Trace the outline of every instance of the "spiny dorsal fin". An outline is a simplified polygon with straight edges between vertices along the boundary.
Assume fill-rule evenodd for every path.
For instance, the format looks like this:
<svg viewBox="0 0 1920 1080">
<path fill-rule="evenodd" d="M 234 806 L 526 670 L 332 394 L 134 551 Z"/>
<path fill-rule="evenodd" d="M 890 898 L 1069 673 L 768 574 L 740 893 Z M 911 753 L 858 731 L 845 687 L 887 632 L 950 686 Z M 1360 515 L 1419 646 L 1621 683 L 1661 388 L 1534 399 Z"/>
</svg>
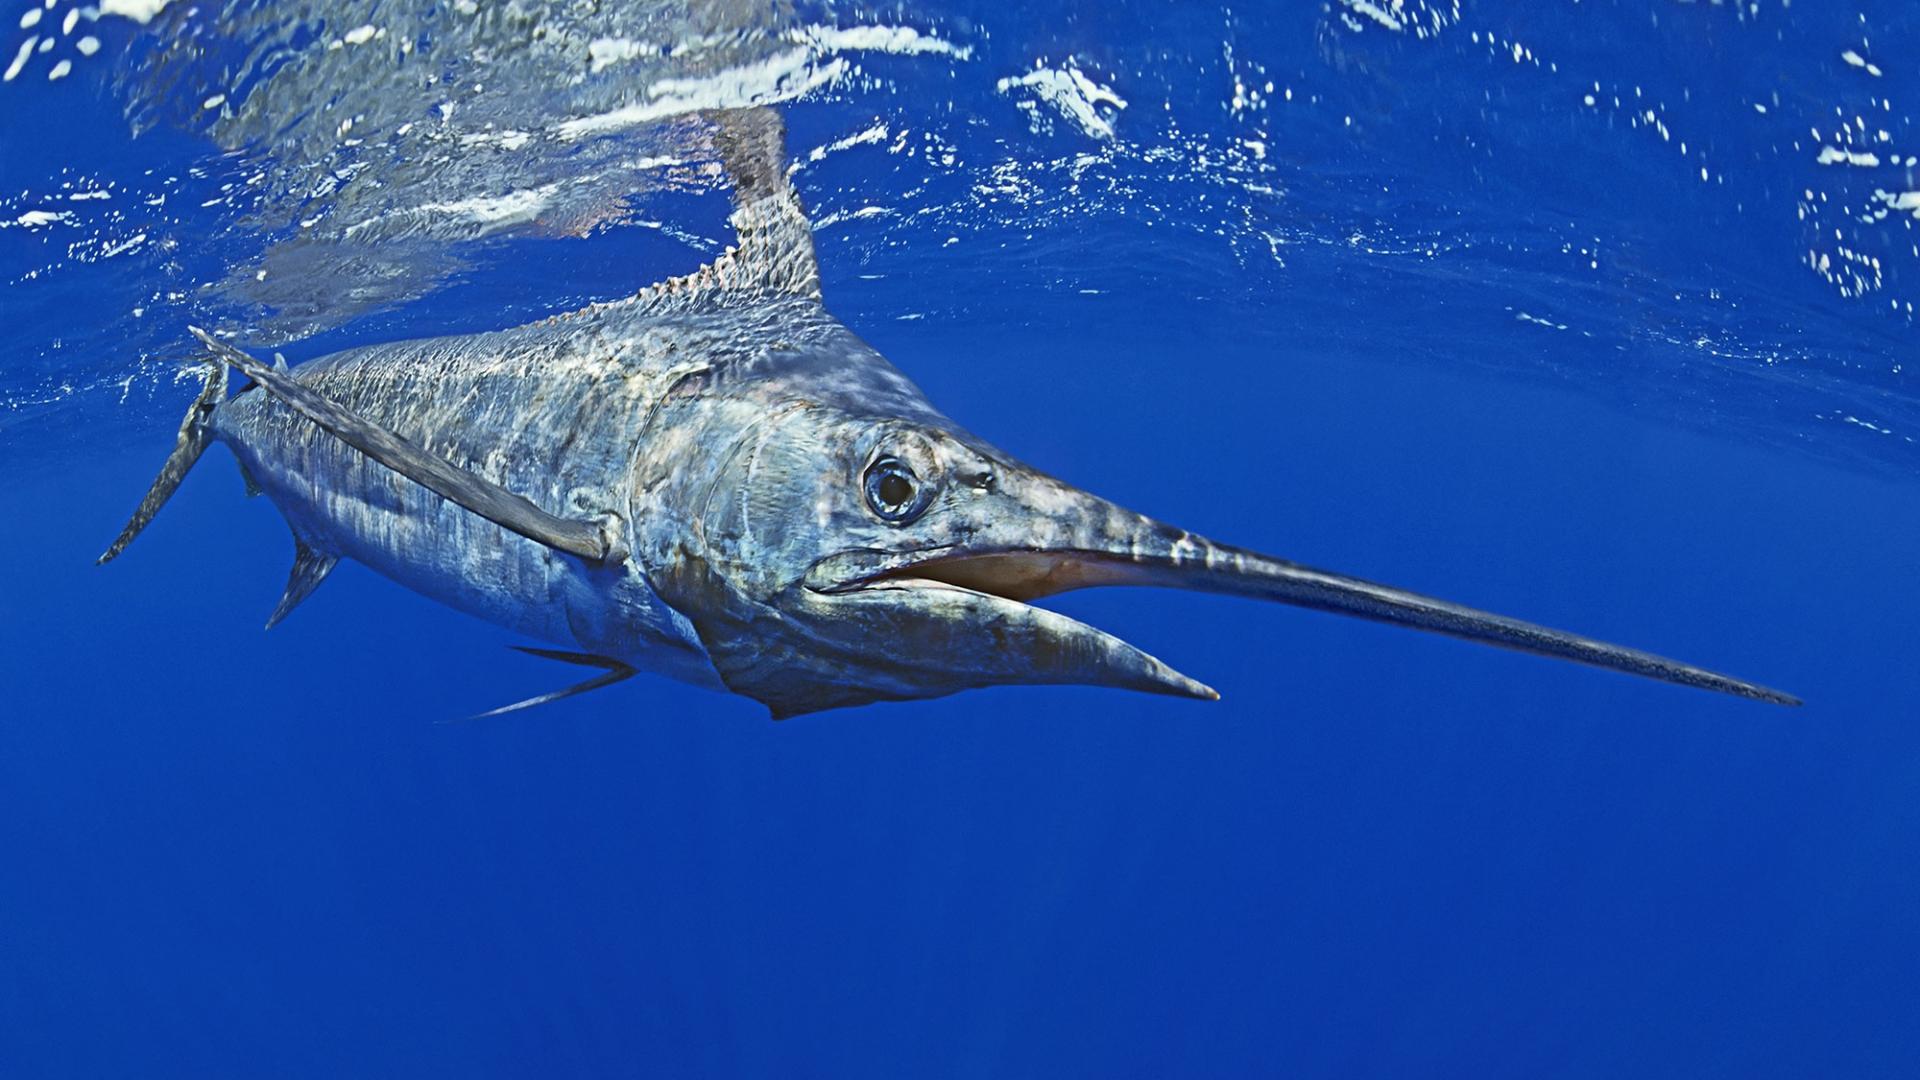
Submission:
<svg viewBox="0 0 1920 1080">
<path fill-rule="evenodd" d="M 601 523 L 590 520 L 563 518 L 544 511 L 525 498 L 424 451 L 388 429 L 348 410 L 296 380 L 290 372 L 277 371 L 196 327 L 188 327 L 223 362 L 241 370 L 262 387 L 325 430 L 376 461 L 479 516 L 538 543 L 599 563 L 624 556 Z"/>
<path fill-rule="evenodd" d="M 265 629 L 271 630 L 312 593 L 337 565 L 339 556 L 318 551 L 297 537 L 295 558 L 283 596 L 267 621 Z"/>
<path fill-rule="evenodd" d="M 816 299 L 820 298 L 820 282 L 810 223 L 788 176 L 783 122 L 773 107 L 759 107 L 713 111 L 702 114 L 716 126 L 714 141 L 731 184 L 734 209 L 730 219 L 737 236 L 737 244 L 710 263 L 693 272 L 649 287 L 638 294 L 642 301 L 714 289 L 748 290 Z"/>
<path fill-rule="evenodd" d="M 715 139 L 724 166 L 734 186 L 732 222 L 740 241 L 734 256 L 746 280 L 769 291 L 819 298 L 820 284 L 811 226 L 787 172 L 784 124 L 774 108 L 762 107 L 709 114 L 718 128 Z"/>
</svg>

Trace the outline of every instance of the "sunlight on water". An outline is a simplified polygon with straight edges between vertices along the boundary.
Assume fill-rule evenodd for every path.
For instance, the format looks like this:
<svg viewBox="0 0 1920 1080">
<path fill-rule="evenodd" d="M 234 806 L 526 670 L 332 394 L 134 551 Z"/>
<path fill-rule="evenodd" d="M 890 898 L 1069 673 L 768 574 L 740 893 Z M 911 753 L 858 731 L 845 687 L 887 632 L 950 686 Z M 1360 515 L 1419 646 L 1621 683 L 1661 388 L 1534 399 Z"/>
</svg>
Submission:
<svg viewBox="0 0 1920 1080">
<path fill-rule="evenodd" d="M 421 301 L 543 240 L 599 251 L 651 234 L 660 261 L 593 286 L 533 280 L 503 314 L 513 322 L 632 289 L 712 255 L 725 236 L 710 198 L 720 180 L 691 111 L 746 103 L 796 102 L 796 169 L 827 248 L 869 276 L 926 271 L 952 246 L 1065 245 L 1042 287 L 1098 295 L 1116 274 L 1159 273 L 1251 312 L 1351 328 L 1393 309 L 1413 324 L 1433 298 L 1469 279 L 1491 291 L 1459 357 L 1609 391 L 1618 361 L 1673 382 L 1649 408 L 1719 427 L 1730 413 L 1759 438 L 1803 442 L 1816 429 L 1832 455 L 1901 462 L 1847 434 L 1868 429 L 1908 446 L 1920 414 L 1901 377 L 1920 259 L 1920 190 L 1904 80 L 1869 24 L 1768 3 L 1584 10 L 1551 19 L 1436 0 L 1352 0 L 1266 12 L 1122 5 L 1108 15 L 1144 31 L 1088 50 L 1059 39 L 997 35 L 995 11 L 924 5 L 873 11 L 748 3 L 402 5 L 348 1 L 315 8 L 112 0 L 28 9 L 4 46 L 9 109 L 58 110 L 61 90 L 86 81 L 112 103 L 71 138 L 112 146 L 141 131 L 153 165 L 130 174 L 73 170 L 44 131 L 0 197 L 0 233 L 14 236 L 4 273 L 34 312 L 0 383 L 0 441 L 20 456 L 20 430 L 58 417 L 163 424 L 189 321 L 222 323 L 262 346 L 288 344 Z M 997 299 L 961 288 L 889 319 L 990 314 Z M 1588 353 L 1473 346 L 1473 341 L 1531 331 L 1578 336 Z M 1661 192 L 1665 219 L 1628 214 L 1616 191 Z M 1643 60 L 1591 48 L 1604 34 L 1639 40 Z M 77 302 L 113 318 L 63 318 Z M 1451 147 L 1441 171 L 1421 157 Z"/>
</svg>

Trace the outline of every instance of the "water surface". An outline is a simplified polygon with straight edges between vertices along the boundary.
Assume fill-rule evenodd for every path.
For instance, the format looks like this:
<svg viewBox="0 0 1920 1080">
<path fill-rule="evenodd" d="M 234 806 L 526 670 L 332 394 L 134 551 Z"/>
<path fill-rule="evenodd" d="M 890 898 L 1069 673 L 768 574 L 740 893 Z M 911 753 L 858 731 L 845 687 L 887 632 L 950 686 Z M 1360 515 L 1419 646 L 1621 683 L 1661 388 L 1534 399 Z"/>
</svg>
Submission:
<svg viewBox="0 0 1920 1080">
<path fill-rule="evenodd" d="M 173 1075 L 1906 1075 L 1920 1047 L 1914 640 L 1914 337 L 1920 20 L 1907 4 L 1461 3 L 726 5 L 117 3 L 15 7 L 0 49 L 0 276 L 9 335 L 0 355 L 0 647 L 10 698 L 0 725 L 0 1068 L 20 1076 Z M 571 677 L 504 649 L 517 640 L 348 566 L 279 629 L 261 634 L 292 554 L 285 528 L 215 451 L 126 558 L 91 567 L 157 468 L 198 379 L 186 324 L 217 325 L 295 362 L 353 343 L 498 327 L 616 296 L 703 262 L 727 242 L 724 190 L 684 109 L 781 101 L 799 189 L 814 214 L 828 305 L 979 435 L 1094 492 L 1227 540 L 1682 657 L 1796 691 L 1809 705 L 1782 710 L 1304 612 L 1171 593 L 1080 593 L 1059 602 L 1224 691 L 1212 706 L 1077 689 L 1003 690 L 770 723 L 755 704 L 648 679 L 500 723 L 439 724 Z"/>
</svg>

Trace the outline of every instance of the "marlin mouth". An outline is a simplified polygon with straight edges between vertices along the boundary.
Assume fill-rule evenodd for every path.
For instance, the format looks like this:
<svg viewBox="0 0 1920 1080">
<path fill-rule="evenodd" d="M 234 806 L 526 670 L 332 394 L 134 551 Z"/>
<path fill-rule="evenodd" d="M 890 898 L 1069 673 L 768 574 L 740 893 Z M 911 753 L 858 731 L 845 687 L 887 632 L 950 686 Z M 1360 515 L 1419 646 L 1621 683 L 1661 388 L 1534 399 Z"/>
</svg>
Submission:
<svg viewBox="0 0 1920 1080">
<path fill-rule="evenodd" d="M 824 558 L 808 573 L 807 586 L 817 592 L 839 594 L 890 583 L 928 582 L 955 587 L 1016 602 L 1024 602 L 1062 592 L 1099 585 L 1124 583 L 1126 558 L 1101 552 L 1024 549 L 964 551 L 952 545 L 900 553 L 850 552 Z"/>
<path fill-rule="evenodd" d="M 978 552 L 946 546 L 899 553 L 851 551 L 823 559 L 807 573 L 806 590 L 837 605 L 894 611 L 900 618 L 892 625 L 902 639 L 930 626 L 942 627 L 921 639 L 958 652 L 939 661 L 947 671 L 964 670 L 979 675 L 982 685 L 1001 682 L 1068 683 L 1103 686 L 1205 700 L 1218 700 L 1218 692 L 1119 638 L 1059 613 L 1026 603 L 1040 596 L 1099 582 L 1078 579 L 1074 571 L 1090 553 L 1017 550 Z"/>
</svg>

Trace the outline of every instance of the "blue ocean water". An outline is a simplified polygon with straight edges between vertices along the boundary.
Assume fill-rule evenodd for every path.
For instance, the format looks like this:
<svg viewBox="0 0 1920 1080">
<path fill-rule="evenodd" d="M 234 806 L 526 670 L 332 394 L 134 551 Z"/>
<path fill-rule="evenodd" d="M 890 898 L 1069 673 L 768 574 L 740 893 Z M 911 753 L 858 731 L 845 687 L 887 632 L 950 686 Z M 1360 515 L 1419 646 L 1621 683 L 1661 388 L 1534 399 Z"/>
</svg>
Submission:
<svg viewBox="0 0 1920 1080">
<path fill-rule="evenodd" d="M 0 1076 L 1911 1076 L 1920 1057 L 1920 750 L 1913 375 L 1920 16 L 1908 3 L 1457 2 L 745 5 L 107 3 L 15 5 L 0 34 L 0 304 L 0 614 Z M 346 345 L 511 325 L 692 269 L 726 243 L 725 194 L 683 147 L 674 108 L 779 101 L 833 310 L 977 434 L 1090 491 L 1227 541 L 1679 657 L 1796 692 L 1807 705 L 1782 709 L 1316 613 L 1177 592 L 1089 591 L 1049 601 L 1221 689 L 1211 705 L 1079 688 L 1003 689 L 770 722 L 755 703 L 649 678 L 511 718 L 445 723 L 576 677 L 505 648 L 521 641 L 349 565 L 273 633 L 260 633 L 292 558 L 287 529 L 215 448 L 125 557 L 93 566 L 160 464 L 198 380 L 187 324 L 214 324 L 296 363 Z"/>
</svg>

